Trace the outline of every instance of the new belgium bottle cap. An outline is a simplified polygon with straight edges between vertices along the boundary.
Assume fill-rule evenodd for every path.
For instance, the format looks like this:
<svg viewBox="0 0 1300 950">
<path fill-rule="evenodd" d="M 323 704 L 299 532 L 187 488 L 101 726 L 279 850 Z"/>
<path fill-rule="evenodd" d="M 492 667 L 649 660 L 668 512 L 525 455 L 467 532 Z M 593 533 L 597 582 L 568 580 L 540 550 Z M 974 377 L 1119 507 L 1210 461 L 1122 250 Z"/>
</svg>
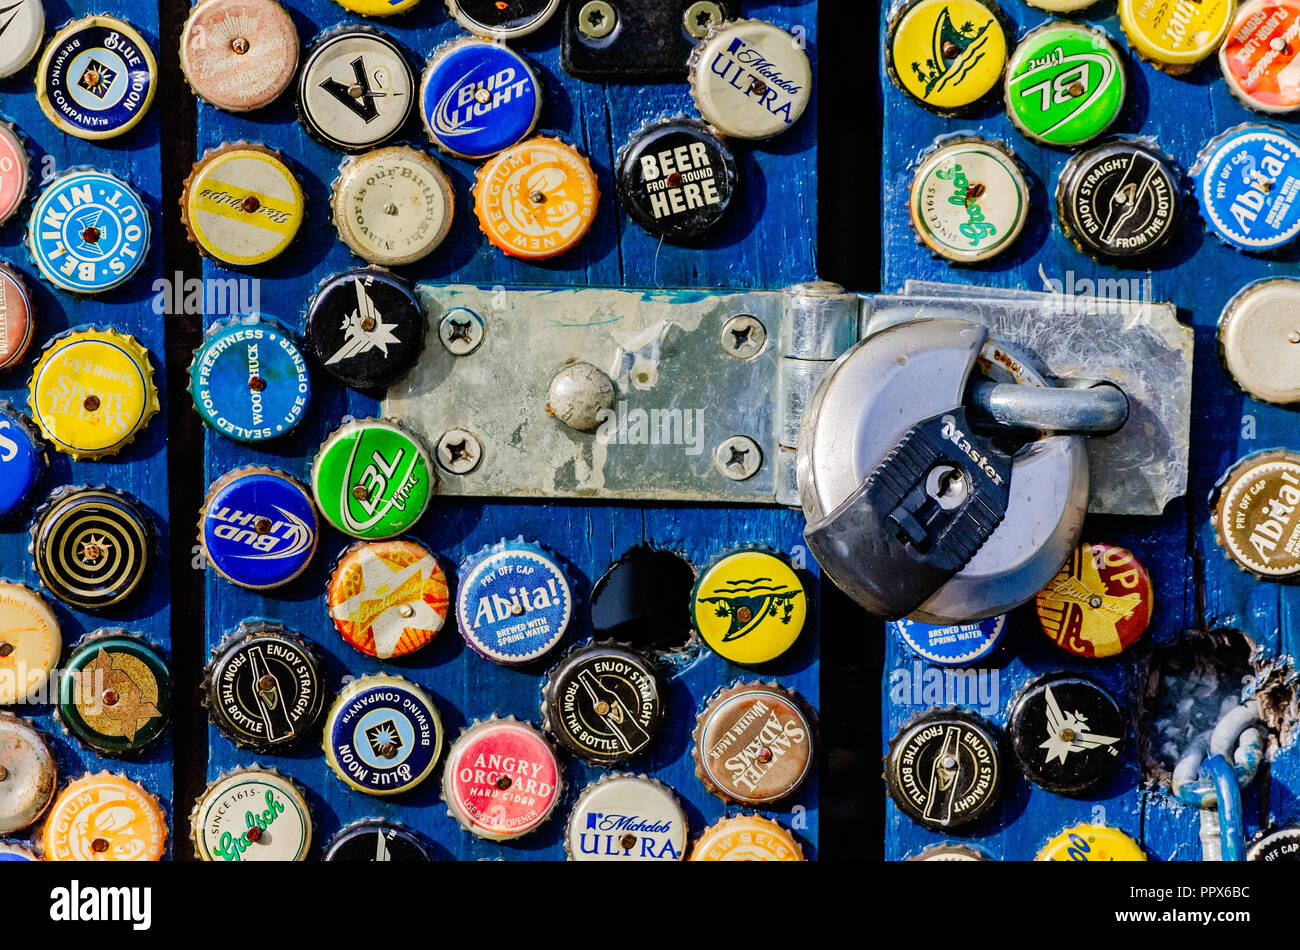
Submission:
<svg viewBox="0 0 1300 950">
<path fill-rule="evenodd" d="M 103 771 L 96 774 L 87 773 L 64 788 L 51 807 L 45 821 L 41 840 L 45 861 L 160 861 L 165 853 L 168 830 L 165 814 L 156 797 L 142 786 L 123 775 Z"/>
<path fill-rule="evenodd" d="M 366 25 L 347 25 L 328 30 L 315 38 L 307 49 L 298 80 L 296 104 L 298 119 L 311 136 L 324 145 L 350 152 L 362 151 L 383 144 L 399 133 L 414 109 L 416 88 L 415 76 L 403 48 L 387 33 Z"/>
<path fill-rule="evenodd" d="M 606 766 L 622 763 L 646 751 L 655 740 L 663 714 L 661 688 L 652 661 L 632 649 L 613 643 L 598 643 L 577 648 L 566 655 L 548 675 L 542 687 L 542 727 L 567 750 L 589 764 Z"/>
<path fill-rule="evenodd" d="M 792 833 L 774 821 L 756 814 L 752 815 L 741 814 L 722 819 L 705 830 L 695 842 L 689 856 L 689 861 L 804 861 L 802 847 Z"/>
<path fill-rule="evenodd" d="M 565 253 L 583 240 L 595 221 L 599 197 L 597 179 L 588 160 L 574 148 L 552 137 L 536 136 L 503 151 L 484 164 L 475 175 L 474 208 L 481 229 L 491 243 L 508 255 L 528 260 L 543 260 Z"/>
<path fill-rule="evenodd" d="M 1239 388 L 1254 399 L 1277 405 L 1300 404 L 1300 280 L 1278 277 L 1248 284 L 1225 305 L 1218 323 L 1218 342 L 1220 358 L 1227 372 Z"/>
</svg>

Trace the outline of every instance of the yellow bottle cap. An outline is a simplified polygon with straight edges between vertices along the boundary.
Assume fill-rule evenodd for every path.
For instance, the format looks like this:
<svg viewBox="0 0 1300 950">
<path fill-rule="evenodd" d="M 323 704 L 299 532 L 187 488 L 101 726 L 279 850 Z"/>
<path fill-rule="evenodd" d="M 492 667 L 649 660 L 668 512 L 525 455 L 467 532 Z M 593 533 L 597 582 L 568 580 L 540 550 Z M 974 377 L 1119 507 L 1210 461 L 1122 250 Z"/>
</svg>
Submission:
<svg viewBox="0 0 1300 950">
<path fill-rule="evenodd" d="M 67 332 L 51 341 L 36 361 L 29 385 L 29 405 L 32 417 L 47 440 L 59 451 L 78 459 L 95 459 L 116 454 L 142 431 L 160 407 L 148 351 L 133 337 L 111 329 L 85 328 Z"/>
<path fill-rule="evenodd" d="M 87 774 L 69 784 L 55 800 L 44 827 L 42 844 L 46 861 L 159 861 L 164 855 L 167 830 L 164 814 L 156 799 L 144 788 L 123 776 L 106 772 Z"/>
<path fill-rule="evenodd" d="M 1035 859 L 1039 861 L 1146 861 L 1146 856 L 1139 844 L 1123 832 L 1107 826 L 1081 823 L 1063 831 L 1046 842 Z"/>
<path fill-rule="evenodd" d="M 227 143 L 206 152 L 187 177 L 181 199 L 182 216 L 191 237 L 202 253 L 230 266 L 251 266 L 265 263 L 282 253 L 294 239 L 305 217 L 305 197 L 299 182 L 277 152 L 257 143 Z"/>
<path fill-rule="evenodd" d="M 359 15 L 371 17 L 385 17 L 401 13 L 411 9 L 416 6 L 419 0 L 335 0 L 344 8 Z"/>
<path fill-rule="evenodd" d="M 50 672 L 58 662 L 62 649 L 61 630 L 56 616 L 42 597 L 23 585 L 8 581 L 0 581 L 0 706 L 7 706 L 30 698 L 44 687 Z"/>
<path fill-rule="evenodd" d="M 529 260 L 542 260 L 565 253 L 583 239 L 595 221 L 599 195 L 596 177 L 587 159 L 573 147 L 551 137 L 534 137 L 497 154 L 478 171 L 474 196 L 476 217 L 489 241 L 508 255 Z"/>
<path fill-rule="evenodd" d="M 895 83 L 917 102 L 934 111 L 944 113 L 959 111 L 974 104 L 991 92 L 1001 79 L 1008 55 L 1008 41 L 996 6 L 989 0 L 916 0 L 906 6 L 890 25 L 887 48 L 889 71 Z"/>
<path fill-rule="evenodd" d="M 1172 3 L 1167 0 L 1119 0 L 1118 9 L 1122 27 L 1133 49 L 1143 58 L 1158 66 L 1175 72 L 1184 71 L 1212 54 L 1226 38 L 1235 13 L 1236 0 L 1201 0 L 1197 3 L 1183 2 Z"/>
<path fill-rule="evenodd" d="M 740 815 L 724 819 L 706 829 L 696 842 L 689 857 L 690 861 L 800 861 L 804 860 L 801 846 L 791 833 L 775 822 L 758 815 Z"/>
<path fill-rule="evenodd" d="M 783 559 L 764 551 L 744 550 L 725 555 L 706 570 L 697 583 L 692 598 L 692 611 L 696 628 L 709 646 L 723 658 L 742 665 L 761 664 L 781 656 L 794 644 L 803 629 L 807 613 L 807 594 L 799 577 Z"/>
</svg>

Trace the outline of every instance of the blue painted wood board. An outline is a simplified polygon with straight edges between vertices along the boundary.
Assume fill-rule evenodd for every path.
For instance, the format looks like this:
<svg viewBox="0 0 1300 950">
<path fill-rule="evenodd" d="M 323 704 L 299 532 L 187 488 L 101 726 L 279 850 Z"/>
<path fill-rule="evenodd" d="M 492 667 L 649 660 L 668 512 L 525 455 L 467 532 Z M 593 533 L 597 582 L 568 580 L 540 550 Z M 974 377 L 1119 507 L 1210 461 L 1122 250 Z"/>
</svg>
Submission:
<svg viewBox="0 0 1300 950">
<path fill-rule="evenodd" d="M 17 124 L 32 156 L 33 182 L 26 204 L 0 229 L 0 258 L 16 266 L 32 294 L 38 322 L 31 348 L 20 364 L 0 372 L 0 398 L 27 413 L 28 382 L 33 364 L 45 342 L 68 328 L 86 324 L 108 326 L 135 336 L 152 352 L 156 384 L 164 391 L 163 367 L 164 317 L 154 311 L 154 281 L 162 274 L 161 214 L 174 212 L 162 206 L 158 107 L 154 105 L 139 125 L 125 135 L 99 144 L 65 135 L 46 118 L 35 99 L 36 54 L 31 64 L 0 83 L 0 117 Z M 153 235 L 148 256 L 140 271 L 128 282 L 109 293 L 82 298 L 59 291 L 38 278 L 23 244 L 28 215 L 43 178 L 82 164 L 109 171 L 132 184 L 149 208 Z M 89 615 L 49 598 L 61 623 L 65 660 L 73 644 L 84 635 L 102 627 L 123 627 L 146 638 L 168 654 L 170 648 L 167 427 L 168 400 L 162 391 L 162 411 L 141 435 L 117 456 L 98 461 L 75 461 L 51 450 L 51 468 L 41 496 L 62 485 L 107 484 L 137 496 L 151 512 L 161 537 L 161 549 L 147 592 L 116 609 Z M 159 797 L 171 819 L 173 747 L 170 732 L 140 758 L 125 760 L 104 759 L 63 733 L 47 705 L 30 710 L 16 706 L 12 711 L 31 716 L 53 741 L 62 784 L 88 771 L 121 771 Z M 159 23 L 157 7 L 132 3 L 46 0 L 45 41 L 68 20 L 99 12 L 123 17 L 140 31 L 157 56 Z M 29 512 L 0 527 L 0 576 L 41 589 L 27 549 Z"/>
<path fill-rule="evenodd" d="M 1193 327 L 1196 340 L 1189 490 L 1158 518 L 1089 518 L 1084 537 L 1129 546 L 1150 571 L 1157 589 L 1154 622 L 1141 647 L 1106 662 L 1078 663 L 1046 641 L 1031 608 L 1012 616 L 1008 659 L 999 674 L 1000 704 L 994 720 L 1004 725 L 1007 704 L 1023 682 L 1040 673 L 1061 669 L 1089 672 L 1133 704 L 1142 685 L 1140 666 L 1151 650 L 1176 643 L 1186 629 L 1240 629 L 1269 656 L 1296 654 L 1300 589 L 1254 580 L 1229 563 L 1214 540 L 1206 497 L 1216 480 L 1240 456 L 1269 447 L 1300 448 L 1296 411 L 1259 404 L 1236 391 L 1217 358 L 1215 327 L 1224 303 L 1248 282 L 1271 275 L 1297 275 L 1300 252 L 1294 245 L 1272 259 L 1243 255 L 1206 234 L 1191 192 L 1185 197 L 1182 232 L 1175 248 L 1139 271 L 1103 265 L 1080 253 L 1060 232 L 1052 196 L 1068 153 L 1037 147 L 1015 131 L 997 99 L 973 116 L 949 119 L 934 115 L 907 100 L 886 75 L 882 56 L 884 151 L 882 163 L 883 241 L 882 290 L 896 290 L 908 278 L 1044 290 L 1044 280 L 1149 279 L 1151 299 L 1177 303 L 1180 319 Z M 956 267 L 934 258 L 916 240 L 905 209 L 915 161 L 938 135 L 967 129 L 1009 143 L 1030 173 L 1034 213 L 1017 247 L 979 267 Z M 1047 838 L 1075 821 L 1103 820 L 1139 839 L 1152 859 L 1185 860 L 1200 858 L 1197 811 L 1175 805 L 1165 789 L 1140 789 L 1136 756 L 1131 742 L 1120 774 L 1096 795 L 1078 802 L 1052 795 L 1015 776 L 1000 816 L 972 842 L 996 858 L 1031 859 Z M 1247 121 L 1271 121 L 1299 133 L 1295 116 L 1269 120 L 1246 109 L 1228 92 L 1214 56 L 1185 78 L 1171 77 L 1138 60 L 1129 49 L 1112 2 L 1103 2 L 1075 17 L 1104 30 L 1128 56 L 1130 100 L 1115 132 L 1152 138 L 1186 173 L 1209 138 Z M 1249 834 L 1258 830 L 1261 815 L 1281 823 L 1300 818 L 1295 792 L 1300 756 L 1288 747 L 1273 760 L 1270 798 L 1261 810 L 1257 786 L 1245 791 Z M 899 859 L 939 839 L 903 817 L 890 801 L 887 805 L 887 858 Z M 1051 17 L 1019 0 L 1002 2 L 1019 38 Z M 882 745 L 916 709 L 892 704 L 884 691 Z M 888 643 L 884 676 L 912 661 L 904 646 Z M 1245 438 L 1246 420 L 1254 418 L 1254 438 Z"/>
<path fill-rule="evenodd" d="M 615 202 L 611 168 L 617 150 L 642 123 L 665 112 L 694 112 L 685 81 L 651 86 L 605 86 L 572 80 L 559 66 L 559 16 L 543 30 L 514 45 L 539 68 L 547 96 L 540 129 L 557 132 L 593 160 L 602 194 L 597 224 L 579 248 L 553 261 L 532 265 L 500 255 L 480 234 L 472 210 L 473 164 L 442 158 L 457 195 L 455 220 L 445 244 L 423 262 L 399 270 L 421 282 L 561 286 L 777 288 L 815 276 L 816 216 L 816 114 L 811 108 L 795 128 L 769 144 L 735 144 L 743 194 L 719 232 L 700 250 L 661 245 L 630 222 Z M 436 500 L 415 532 L 449 568 L 487 544 L 523 535 L 558 554 L 574 584 L 578 605 L 569 642 L 591 636 L 587 600 L 592 585 L 614 560 L 636 544 L 647 543 L 677 551 L 698 568 L 730 547 L 758 542 L 809 561 L 809 583 L 816 594 L 817 571 L 801 547 L 802 515 L 789 510 Z M 325 531 L 316 561 L 302 578 L 265 596 L 232 587 L 208 572 L 206 642 L 211 647 L 246 617 L 275 618 L 312 640 L 323 653 L 331 684 L 337 688 L 343 677 L 384 670 L 410 678 L 432 691 L 451 739 L 468 721 L 498 712 L 537 722 L 543 669 L 512 670 L 493 665 L 467 649 L 451 621 L 430 647 L 402 661 L 381 662 L 364 657 L 341 642 L 326 613 L 322 593 L 335 558 L 349 540 Z M 258 755 L 237 749 L 211 727 L 207 775 L 256 762 L 275 767 L 305 786 L 315 815 L 317 848 L 343 825 L 362 817 L 390 817 L 418 830 L 443 858 L 562 858 L 562 829 L 575 793 L 602 773 L 561 754 L 568 792 L 547 825 L 511 846 L 481 841 L 461 829 L 437 798 L 441 769 L 414 791 L 385 801 L 348 789 L 328 768 L 316 744 L 286 755 Z M 200 104 L 198 151 L 241 138 L 277 148 L 299 173 L 310 203 L 303 235 L 283 257 L 257 272 L 264 313 L 301 333 L 305 301 L 321 279 L 359 263 L 335 237 L 328 210 L 329 187 L 342 156 L 312 141 L 295 121 L 290 94 L 265 110 L 237 117 Z M 706 793 L 692 770 L 689 738 L 696 714 L 711 693 L 738 680 L 776 679 L 818 705 L 817 627 L 815 610 L 808 630 L 791 655 L 758 672 L 735 667 L 707 651 L 681 661 L 668 682 L 669 721 L 650 758 L 629 764 L 629 770 L 652 773 L 673 788 L 686 804 L 693 836 L 725 814 L 739 812 Z M 304 422 L 286 440 L 258 448 L 245 448 L 210 433 L 206 436 L 204 474 L 208 482 L 235 466 L 265 463 L 306 479 L 316 447 L 345 416 L 366 417 L 379 411 L 376 400 L 343 389 L 313 366 L 314 401 Z M 426 0 L 411 12 L 382 22 L 422 66 L 436 45 L 464 35 L 437 0 Z M 770 816 L 795 830 L 810 858 L 817 852 L 817 790 L 815 781 Z M 304 45 L 323 30 L 356 19 L 328 0 L 297 0 L 288 6 Z M 744 4 L 746 14 L 805 29 L 816 62 L 816 2 Z M 416 122 L 402 139 L 433 152 Z M 230 275 L 205 262 L 207 277 Z"/>
</svg>

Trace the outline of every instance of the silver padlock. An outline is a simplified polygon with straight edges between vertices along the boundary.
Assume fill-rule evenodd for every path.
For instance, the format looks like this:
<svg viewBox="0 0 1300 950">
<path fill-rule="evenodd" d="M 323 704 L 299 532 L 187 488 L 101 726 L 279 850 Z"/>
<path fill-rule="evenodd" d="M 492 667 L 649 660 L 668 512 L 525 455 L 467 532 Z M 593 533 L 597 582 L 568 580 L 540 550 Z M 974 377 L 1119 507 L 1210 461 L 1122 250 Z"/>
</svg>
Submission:
<svg viewBox="0 0 1300 950">
<path fill-rule="evenodd" d="M 861 341 L 830 368 L 808 407 L 800 429 L 797 461 L 800 502 L 808 521 L 806 540 L 826 574 L 869 611 L 893 620 L 900 616 L 935 624 L 964 622 L 1000 614 L 1032 598 L 1054 576 L 1078 541 L 1088 503 L 1088 467 L 1082 432 L 1116 430 L 1127 418 L 1127 401 L 1119 389 L 1083 383 L 1057 388 L 1034 367 L 1028 356 L 991 338 L 986 327 L 957 318 L 920 319 L 892 326 Z M 1067 431 L 1029 431 L 1038 427 Z"/>
</svg>

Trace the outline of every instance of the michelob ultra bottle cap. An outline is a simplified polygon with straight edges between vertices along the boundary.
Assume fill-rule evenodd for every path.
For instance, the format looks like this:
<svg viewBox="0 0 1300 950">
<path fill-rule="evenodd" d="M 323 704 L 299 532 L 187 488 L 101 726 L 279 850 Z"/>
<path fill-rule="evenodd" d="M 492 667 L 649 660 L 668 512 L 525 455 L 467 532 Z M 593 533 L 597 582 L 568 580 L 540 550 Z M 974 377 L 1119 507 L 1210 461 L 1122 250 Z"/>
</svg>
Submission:
<svg viewBox="0 0 1300 950">
<path fill-rule="evenodd" d="M 736 163 L 730 150 L 704 123 L 686 116 L 677 116 L 653 121 L 634 133 L 618 154 L 616 168 L 620 196 L 629 215 L 650 234 L 671 241 L 685 241 L 715 228 L 727 212 L 737 188 Z"/>
<path fill-rule="evenodd" d="M 1192 172 L 1201 211 L 1209 230 L 1227 244 L 1240 250 L 1259 253 L 1276 250 L 1289 243 L 1300 233 L 1300 204 L 1291 199 L 1300 184 L 1300 142 L 1281 129 L 1268 125 L 1244 124 L 1228 130 L 1210 141 L 1200 153 Z"/>
<path fill-rule="evenodd" d="M 579 647 L 568 653 L 548 675 L 542 687 L 542 727 L 568 751 L 589 764 L 607 766 L 622 763 L 646 751 L 656 738 L 663 714 L 661 688 L 652 661 L 632 649 L 613 643 L 600 643 Z"/>
<path fill-rule="evenodd" d="M 487 158 L 522 141 L 532 133 L 540 117 L 543 100 L 538 77 L 525 58 L 502 43 L 474 38 L 461 38 L 436 49 L 425 68 L 420 89 L 421 113 L 426 133 L 439 149 L 454 156 L 475 160 Z"/>
<path fill-rule="evenodd" d="M 56 761 L 44 735 L 30 721 L 6 712 L 0 712 L 0 835 L 9 834 L 28 828 L 44 813 L 54 796 L 58 775 Z"/>
<path fill-rule="evenodd" d="M 254 591 L 278 588 L 299 577 L 314 557 L 320 532 L 316 512 L 308 489 L 286 472 L 262 466 L 250 466 L 229 471 L 214 481 L 208 489 L 199 521 L 198 532 L 202 553 L 214 570 L 231 583 Z"/>
<path fill-rule="evenodd" d="M 307 307 L 305 335 L 312 353 L 325 370 L 345 385 L 360 390 L 370 390 L 388 386 L 402 377 L 416 361 L 422 349 L 426 326 L 426 318 L 418 296 L 408 283 L 382 268 L 369 267 L 346 271 L 323 280 Z"/>
<path fill-rule="evenodd" d="M 0 401 L 0 522 L 12 516 L 24 508 L 47 471 L 48 461 L 45 445 L 27 419 L 6 402 Z"/>
<path fill-rule="evenodd" d="M 1005 105 L 1013 124 L 1030 140 L 1045 145 L 1068 148 L 1078 146 L 1101 136 L 1116 122 L 1125 105 L 1127 85 L 1123 56 L 1105 32 L 1077 23 L 1052 21 L 1025 34 L 1008 62 L 1005 84 Z"/>
<path fill-rule="evenodd" d="M 298 79 L 296 106 L 299 120 L 311 136 L 323 144 L 349 152 L 363 151 L 383 144 L 399 133 L 412 113 L 415 104 L 416 80 L 405 52 L 389 34 L 367 25 L 347 25 L 328 30 L 314 39 L 308 48 Z"/>
<path fill-rule="evenodd" d="M 442 777 L 442 797 L 448 808 L 448 814 L 466 830 L 480 838 L 497 841 L 507 841 L 526 835 L 544 823 L 555 808 L 563 791 L 560 764 L 548 743 L 533 726 L 510 717 L 499 718 L 495 715 L 485 720 L 476 720 L 464 729 L 449 750 Z"/>
<path fill-rule="evenodd" d="M 1135 52 L 1157 68 L 1172 74 L 1186 73 L 1216 51 L 1229 33 L 1236 7 L 1236 0 L 1202 0 L 1196 3 L 1154 3 L 1149 0 L 1119 0 L 1118 9 L 1122 28 Z"/>
<path fill-rule="evenodd" d="M 1225 369 L 1239 388 L 1254 399 L 1277 405 L 1300 404 L 1300 308 L 1300 280 L 1279 277 L 1253 282 L 1242 289 L 1227 303 L 1219 319 L 1218 332 L 1219 353 Z"/>
<path fill-rule="evenodd" d="M 56 798 L 46 818 L 41 840 L 45 861 L 160 861 L 165 854 L 168 830 L 165 815 L 157 799 L 142 786 L 123 775 L 102 771 L 96 774 L 87 773 L 64 788 Z"/>
<path fill-rule="evenodd" d="M 802 42 L 781 28 L 761 20 L 749 19 L 710 24 L 709 32 L 694 49 L 688 63 L 691 94 L 702 117 L 723 135 L 745 139 L 767 139 L 785 131 L 801 117 L 812 97 L 812 67 Z"/>
<path fill-rule="evenodd" d="M 295 26 L 286 11 L 273 0 L 204 0 L 194 6 L 183 28 L 180 43 L 180 65 L 187 81 L 195 94 L 213 106 L 231 112 L 246 112 L 267 106 L 281 95 L 292 82 L 298 66 L 299 42 Z"/>
<path fill-rule="evenodd" d="M 921 158 L 913 178 L 909 201 L 911 222 L 920 240 L 936 254 L 954 262 L 969 263 L 991 259 L 1014 244 L 1024 229 L 1031 208 L 1029 184 L 1014 154 L 1003 143 L 970 136 L 960 136 L 941 140 Z"/>
<path fill-rule="evenodd" d="M 670 788 L 649 776 L 626 773 L 615 773 L 604 776 L 582 790 L 570 813 L 564 839 L 566 853 L 570 861 L 680 861 L 685 855 L 689 826 L 688 819 L 679 801 Z"/>
<path fill-rule="evenodd" d="M 899 809 L 916 823 L 932 831 L 951 832 L 977 823 L 997 805 L 1005 782 L 1001 731 L 968 710 L 953 708 L 932 708 L 917 715 L 904 724 L 890 743 L 885 768 L 887 790 Z"/>
<path fill-rule="evenodd" d="M 310 850 L 313 834 L 313 820 L 308 802 L 296 784 L 274 769 L 252 766 L 233 770 L 218 777 L 197 800 L 190 816 L 191 837 L 199 860 L 222 862 L 267 861 L 304 861 Z"/>
<path fill-rule="evenodd" d="M 1168 245 L 1177 232 L 1180 218 L 1180 180 L 1170 161 L 1150 145 L 1118 139 L 1073 156 L 1062 169 L 1056 194 L 1057 212 L 1064 233 L 1081 251 L 1099 259 L 1123 260 L 1153 253 Z"/>
<path fill-rule="evenodd" d="M 140 196 L 125 182 L 110 173 L 82 167 L 61 172 L 42 190 L 31 211 L 26 238 L 28 252 L 42 277 L 61 291 L 88 295 L 107 291 L 129 280 L 143 264 L 149 250 L 151 230 L 149 214 Z"/>
<path fill-rule="evenodd" d="M 526 664 L 545 656 L 563 640 L 574 612 L 572 588 L 559 562 L 535 544 L 524 542 L 523 538 L 487 546 L 460 564 L 457 600 L 457 626 L 468 645 L 485 658 L 506 666 Z"/>
<path fill-rule="evenodd" d="M 599 195 L 596 177 L 588 160 L 574 148 L 554 138 L 537 136 L 503 151 L 478 169 L 474 193 L 475 211 L 481 229 L 491 243 L 508 255 L 528 260 L 541 260 L 555 257 L 573 248 L 585 237 L 595 221 Z"/>
<path fill-rule="evenodd" d="M 310 643 L 279 623 L 246 619 L 213 650 L 202 684 L 202 701 L 212 722 L 235 746 L 259 752 L 275 752 L 296 745 L 314 728 L 324 708 L 324 688 L 318 659 Z"/>
<path fill-rule="evenodd" d="M 420 520 L 430 503 L 437 481 L 427 449 L 419 437 L 394 420 L 364 419 L 345 422 L 324 440 L 312 463 L 312 490 L 322 517 L 341 532 L 365 540 L 384 540 L 406 532 Z"/>
<path fill-rule="evenodd" d="M 23 138 L 12 124 L 0 121 L 0 225 L 4 224 L 14 214 L 25 198 L 30 182 L 30 159 Z M 25 4 L 34 0 L 22 0 Z M 0 356 L 0 366 L 4 361 Z"/>
<path fill-rule="evenodd" d="M 434 860 L 433 855 L 420 837 L 414 832 L 400 824 L 380 818 L 366 818 L 345 826 L 331 838 L 325 849 L 324 861 L 373 863 L 378 862 L 426 862 Z"/>
<path fill-rule="evenodd" d="M 409 264 L 427 257 L 444 241 L 454 216 L 454 192 L 442 165 L 426 153 L 406 146 L 389 146 L 344 159 L 331 188 L 331 213 L 339 238 L 356 255 L 372 263 L 387 266 Z"/>
<path fill-rule="evenodd" d="M 122 135 L 137 125 L 151 105 L 157 89 L 159 74 L 156 60 L 144 37 L 128 23 L 113 16 L 93 15 L 70 22 L 56 32 L 45 49 L 37 69 L 36 82 L 37 101 L 47 118 L 64 133 L 84 139 L 105 139 Z"/>
<path fill-rule="evenodd" d="M 1041 861 L 1146 861 L 1146 856 L 1139 844 L 1123 832 L 1107 826 L 1098 824 L 1081 823 L 1065 829 L 1045 842 L 1034 860 Z"/>
<path fill-rule="evenodd" d="M 1010 45 L 1000 9 L 990 0 L 909 0 L 896 9 L 890 19 L 886 40 L 886 61 L 890 77 L 907 95 L 924 107 L 941 114 L 954 114 L 970 108 L 990 94 L 1002 78 Z"/>
<path fill-rule="evenodd" d="M 385 674 L 371 674 L 354 679 L 340 691 L 326 716 L 323 745 L 327 764 L 346 785 L 358 791 L 377 796 L 396 795 L 416 787 L 431 774 L 441 753 L 444 739 L 442 722 L 436 705 L 424 690 L 403 678 Z"/>
<path fill-rule="evenodd" d="M 449 13 L 463 28 L 476 35 L 496 39 L 511 39 L 527 35 L 540 29 L 553 15 L 560 6 L 562 0 L 511 0 L 504 2 L 497 0 L 445 0 Z"/>
<path fill-rule="evenodd" d="M 1283 448 L 1253 453 L 1237 461 L 1219 480 L 1209 496 L 1216 542 L 1237 566 L 1263 580 L 1286 580 L 1300 576 L 1300 557 L 1289 542 L 1300 523 L 1300 455 Z"/>
<path fill-rule="evenodd" d="M 227 143 L 205 152 L 186 179 L 180 202 L 189 240 L 197 246 L 201 253 L 229 267 L 249 267 L 265 263 L 284 253 L 297 234 L 305 218 L 306 199 L 297 178 L 277 152 L 259 143 Z M 205 0 L 205 5 L 221 0 Z"/>
<path fill-rule="evenodd" d="M 1251 0 L 1240 6 L 1225 41 L 1219 48 L 1219 62 L 1226 83 L 1236 98 L 1248 107 L 1261 112 L 1276 114 L 1288 113 L 1300 108 L 1300 83 L 1295 75 L 1300 71 L 1300 44 L 1295 40 L 1300 33 L 1300 3 L 1295 0 Z"/>
<path fill-rule="evenodd" d="M 743 813 L 732 817 L 724 818 L 704 831 L 694 844 L 688 860 L 693 861 L 804 861 L 802 847 L 792 833 L 774 821 L 756 814 L 747 816 Z"/>
<path fill-rule="evenodd" d="M 289 332 L 278 323 L 255 316 L 240 315 L 210 326 L 189 367 L 189 391 L 196 411 L 207 426 L 235 441 L 256 444 L 274 439 L 292 430 L 301 422 L 313 393 L 306 360 Z"/>
<path fill-rule="evenodd" d="M 44 438 L 58 451 L 77 459 L 98 459 L 115 455 L 136 438 L 160 408 L 149 353 L 135 338 L 109 328 L 85 327 L 65 332 L 51 340 L 36 359 L 29 384 L 29 409 Z"/>
<path fill-rule="evenodd" d="M 716 560 L 698 579 L 691 600 L 695 626 L 706 643 L 719 655 L 740 665 L 758 665 L 778 658 L 790 649 L 803 631 L 808 611 L 808 594 L 800 578 L 785 560 L 765 550 L 744 549 L 729 553 Z"/>
<path fill-rule="evenodd" d="M 0 79 L 12 76 L 29 63 L 39 49 L 44 32 L 45 16 L 42 0 L 19 0 L 8 7 L 10 14 L 6 20 L 2 35 L 4 42 L 0 49 Z"/>
<path fill-rule="evenodd" d="M 166 730 L 170 711 L 172 680 L 166 662 L 155 648 L 139 636 L 115 628 L 98 630 L 86 636 L 74 647 L 63 669 L 55 714 L 63 729 L 85 746 L 105 756 L 117 757 L 134 755 L 160 738 Z"/>
<path fill-rule="evenodd" d="M 789 797 L 803 785 L 814 771 L 815 757 L 814 726 L 800 696 L 776 683 L 739 683 L 717 693 L 697 717 L 692 750 L 696 775 L 709 792 L 725 801 L 751 806 L 764 806 Z"/>
<path fill-rule="evenodd" d="M 1060 647 L 1079 658 L 1100 659 L 1116 656 L 1141 639 L 1150 624 L 1154 605 L 1154 589 L 1148 571 L 1130 551 L 1116 545 L 1084 541 L 1077 546 L 1059 572 L 1036 597 L 1036 608 L 1043 632 Z"/>
<path fill-rule="evenodd" d="M 449 608 L 448 578 L 437 558 L 424 546 L 410 539 L 355 543 L 341 554 L 327 587 L 326 604 L 336 629 L 345 642 L 360 652 L 383 660 L 409 655 L 429 644 L 443 627 Z"/>
<path fill-rule="evenodd" d="M 0 707 L 22 703 L 41 693 L 51 671 L 57 664 L 62 652 L 62 635 L 57 617 L 42 597 L 24 585 L 0 579 Z"/>
</svg>

